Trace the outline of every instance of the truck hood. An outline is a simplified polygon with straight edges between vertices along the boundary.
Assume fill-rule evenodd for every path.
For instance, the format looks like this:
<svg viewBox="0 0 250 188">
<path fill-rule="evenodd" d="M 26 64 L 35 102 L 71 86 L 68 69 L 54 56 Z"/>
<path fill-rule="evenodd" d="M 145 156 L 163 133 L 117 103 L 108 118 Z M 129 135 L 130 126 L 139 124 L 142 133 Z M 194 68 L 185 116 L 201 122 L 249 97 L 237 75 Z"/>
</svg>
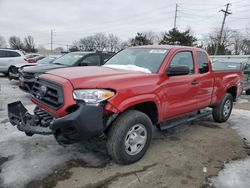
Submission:
<svg viewBox="0 0 250 188">
<path fill-rule="evenodd" d="M 34 73 L 44 73 L 50 70 L 61 68 L 63 68 L 66 66 L 54 64 L 44 64 L 44 65 L 28 66 L 23 68 L 24 73 L 25 72 Z"/>
<path fill-rule="evenodd" d="M 61 77 L 65 79 L 69 80 L 75 89 L 80 88 L 106 88 L 115 89 L 127 87 L 131 87 L 139 84 L 141 86 L 150 84 L 155 84 L 158 77 L 158 75 L 156 74 L 145 73 L 137 71 L 132 71 L 119 69 L 115 68 L 105 67 L 96 67 L 92 66 L 90 67 L 74 67 L 54 70 L 46 72 L 46 78 L 50 74 Z"/>
</svg>

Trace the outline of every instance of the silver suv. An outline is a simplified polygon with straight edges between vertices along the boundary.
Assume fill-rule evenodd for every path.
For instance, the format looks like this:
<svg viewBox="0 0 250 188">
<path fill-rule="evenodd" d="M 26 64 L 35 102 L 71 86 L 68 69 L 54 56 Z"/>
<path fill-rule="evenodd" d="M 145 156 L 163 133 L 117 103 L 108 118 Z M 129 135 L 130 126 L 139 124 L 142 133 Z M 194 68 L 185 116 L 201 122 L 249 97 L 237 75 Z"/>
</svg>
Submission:
<svg viewBox="0 0 250 188">
<path fill-rule="evenodd" d="M 25 57 L 24 55 L 21 51 L 17 50 L 7 49 L 0 49 L 0 73 L 2 73 L 6 75 L 8 75 L 9 69 L 11 65 L 13 65 L 21 63 L 28 63 L 25 61 Z"/>
</svg>

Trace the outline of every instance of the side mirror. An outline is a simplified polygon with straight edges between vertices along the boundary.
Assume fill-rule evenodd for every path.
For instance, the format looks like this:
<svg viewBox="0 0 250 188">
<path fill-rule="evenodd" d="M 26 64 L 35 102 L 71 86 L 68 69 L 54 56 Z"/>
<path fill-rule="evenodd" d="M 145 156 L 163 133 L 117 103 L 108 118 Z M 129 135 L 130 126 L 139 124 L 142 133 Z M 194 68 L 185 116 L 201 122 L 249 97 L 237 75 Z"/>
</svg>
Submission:
<svg viewBox="0 0 250 188">
<path fill-rule="evenodd" d="M 173 67 L 169 67 L 167 71 L 167 73 L 170 77 L 171 76 L 186 75 L 190 73 L 190 71 L 189 67 L 185 66 L 177 66 Z"/>
</svg>

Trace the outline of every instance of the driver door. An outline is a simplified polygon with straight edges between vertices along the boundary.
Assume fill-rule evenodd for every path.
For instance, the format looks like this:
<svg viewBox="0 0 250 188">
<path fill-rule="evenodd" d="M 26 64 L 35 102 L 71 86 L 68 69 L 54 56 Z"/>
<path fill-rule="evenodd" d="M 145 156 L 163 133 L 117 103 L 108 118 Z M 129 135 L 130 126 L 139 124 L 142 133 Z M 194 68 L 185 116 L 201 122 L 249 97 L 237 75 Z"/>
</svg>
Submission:
<svg viewBox="0 0 250 188">
<path fill-rule="evenodd" d="M 169 65 L 169 67 L 178 66 L 188 66 L 191 72 L 187 75 L 183 75 L 169 76 L 168 77 L 165 82 L 165 101 L 166 99 L 165 108 L 165 119 L 175 118 L 176 117 L 196 110 L 197 108 L 197 99 L 198 85 L 196 81 L 196 80 L 198 76 L 195 70 L 195 64 L 192 51 L 178 51 L 173 57 Z"/>
</svg>

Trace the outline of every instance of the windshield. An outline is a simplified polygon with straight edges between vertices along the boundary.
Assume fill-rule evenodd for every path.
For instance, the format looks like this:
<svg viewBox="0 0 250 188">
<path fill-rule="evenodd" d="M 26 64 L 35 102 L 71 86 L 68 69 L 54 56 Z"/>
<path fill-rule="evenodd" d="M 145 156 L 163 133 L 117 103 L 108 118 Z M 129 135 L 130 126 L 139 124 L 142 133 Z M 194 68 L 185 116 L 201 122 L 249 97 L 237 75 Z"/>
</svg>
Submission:
<svg viewBox="0 0 250 188">
<path fill-rule="evenodd" d="M 66 54 L 57 59 L 52 63 L 54 64 L 58 64 L 67 66 L 71 66 L 75 64 L 78 60 L 82 58 L 85 54 L 67 53 L 69 54 Z"/>
<path fill-rule="evenodd" d="M 104 66 L 110 67 L 113 68 L 117 68 L 129 70 L 134 71 L 139 71 L 149 73 L 156 73 L 159 69 L 161 65 L 169 50 L 165 49 L 145 48 L 128 48 L 120 52 L 107 61 Z"/>
<path fill-rule="evenodd" d="M 55 57 L 46 57 L 42 59 L 37 62 L 39 64 L 47 64 L 52 63 L 55 59 Z"/>
</svg>

